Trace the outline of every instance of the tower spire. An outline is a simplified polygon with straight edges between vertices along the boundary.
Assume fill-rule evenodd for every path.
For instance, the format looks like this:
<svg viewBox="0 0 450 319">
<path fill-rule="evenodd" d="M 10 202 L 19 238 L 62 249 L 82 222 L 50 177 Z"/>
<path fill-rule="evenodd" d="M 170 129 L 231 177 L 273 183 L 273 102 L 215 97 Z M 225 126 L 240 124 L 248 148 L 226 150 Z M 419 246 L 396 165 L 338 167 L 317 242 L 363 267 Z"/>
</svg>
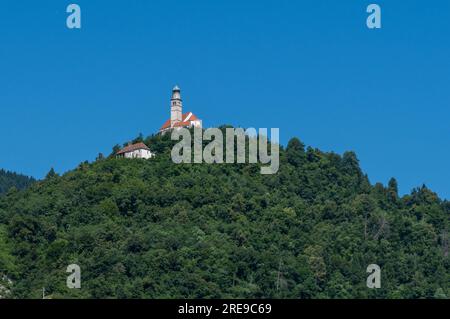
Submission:
<svg viewBox="0 0 450 319">
<path fill-rule="evenodd" d="M 172 91 L 171 106 L 171 127 L 174 127 L 175 123 L 182 122 L 182 106 L 181 91 L 177 84 L 175 86 Z"/>
</svg>

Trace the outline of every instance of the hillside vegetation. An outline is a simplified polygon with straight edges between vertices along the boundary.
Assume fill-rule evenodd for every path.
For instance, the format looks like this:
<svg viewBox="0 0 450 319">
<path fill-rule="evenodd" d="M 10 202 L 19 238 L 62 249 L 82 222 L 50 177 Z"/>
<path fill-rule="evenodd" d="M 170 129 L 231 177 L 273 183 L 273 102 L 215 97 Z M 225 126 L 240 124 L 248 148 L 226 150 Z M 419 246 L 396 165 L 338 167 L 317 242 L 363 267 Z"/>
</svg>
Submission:
<svg viewBox="0 0 450 319">
<path fill-rule="evenodd" d="M 450 203 L 439 199 L 435 193 L 423 186 L 412 191 L 410 195 L 399 197 L 395 178 L 385 187 L 380 184 L 372 185 L 360 168 L 355 154 L 351 152 L 339 155 L 305 147 L 296 137 L 280 153 L 280 171 L 274 175 L 261 175 L 257 164 L 173 164 L 169 156 L 172 143 L 167 136 L 151 136 L 144 141 L 159 155 L 152 160 L 132 160 L 101 157 L 93 163 L 85 163 L 60 177 L 53 173 L 24 191 L 11 191 L 0 199 L 0 272 L 12 279 L 11 298 L 40 298 L 43 286 L 52 298 L 361 298 L 448 298 L 450 294 L 450 264 L 448 256 L 448 240 Z M 73 263 L 81 266 L 82 289 L 66 288 L 66 266 Z M 381 267 L 381 289 L 366 288 L 367 266 L 374 263 Z"/>
<path fill-rule="evenodd" d="M 0 169 L 0 195 L 5 193 L 14 186 L 17 189 L 24 189 L 31 185 L 35 180 L 32 178 L 19 174 L 7 171 Z"/>
</svg>

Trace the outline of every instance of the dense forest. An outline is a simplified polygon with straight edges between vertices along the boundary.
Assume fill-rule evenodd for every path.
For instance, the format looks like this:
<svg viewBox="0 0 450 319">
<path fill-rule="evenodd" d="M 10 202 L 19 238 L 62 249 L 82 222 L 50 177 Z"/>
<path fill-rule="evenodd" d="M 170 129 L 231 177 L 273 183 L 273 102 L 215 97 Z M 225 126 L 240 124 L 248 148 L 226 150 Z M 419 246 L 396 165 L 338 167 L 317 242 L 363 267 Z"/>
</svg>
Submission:
<svg viewBox="0 0 450 319">
<path fill-rule="evenodd" d="M 6 171 L 2 169 L 0 169 L 0 195 L 6 193 L 10 188 L 14 187 L 21 190 L 26 188 L 32 184 L 35 180 L 33 178 L 12 172 Z"/>
<path fill-rule="evenodd" d="M 399 196 L 396 181 L 393 177 L 385 186 L 379 183 L 372 185 L 360 168 L 356 155 L 352 151 L 339 155 L 307 147 L 297 138 L 291 139 L 286 147 L 280 150 L 280 171 L 273 175 L 260 175 L 258 164 L 174 164 L 170 158 L 170 135 L 137 138 L 145 142 L 158 155 L 150 160 L 133 160 L 99 156 L 95 162 L 83 162 L 75 169 L 60 176 L 52 170 L 44 180 L 35 183 L 25 190 L 12 190 L 0 198 L 0 278 L 9 278 L 7 298 L 41 298 L 43 287 L 50 298 L 446 298 L 450 296 L 449 224 L 450 202 L 442 200 L 424 185 L 405 196 Z M 67 289 L 66 284 L 66 267 L 73 262 L 81 267 L 82 289 Z M 381 289 L 367 289 L 367 266 L 374 263 L 381 267 Z"/>
</svg>

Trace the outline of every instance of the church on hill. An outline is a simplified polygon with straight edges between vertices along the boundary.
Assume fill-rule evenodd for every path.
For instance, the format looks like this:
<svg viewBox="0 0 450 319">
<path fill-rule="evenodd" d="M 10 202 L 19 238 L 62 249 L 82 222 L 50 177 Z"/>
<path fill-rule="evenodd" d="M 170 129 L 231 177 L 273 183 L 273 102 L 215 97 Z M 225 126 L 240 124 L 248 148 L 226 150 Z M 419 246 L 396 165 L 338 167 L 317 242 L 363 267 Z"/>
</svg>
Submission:
<svg viewBox="0 0 450 319">
<path fill-rule="evenodd" d="M 195 115 L 191 112 L 183 113 L 182 109 L 183 107 L 181 96 L 181 91 L 179 87 L 175 86 L 172 91 L 171 104 L 170 111 L 170 118 L 161 127 L 159 133 L 163 134 L 175 128 L 179 128 L 183 127 L 187 128 L 194 127 L 202 127 L 202 121 Z"/>
<path fill-rule="evenodd" d="M 191 111 L 183 114 L 182 109 L 181 89 L 176 85 L 172 90 L 170 119 L 166 121 L 160 129 L 158 133 L 163 134 L 173 129 L 181 128 L 202 127 L 202 121 L 195 115 Z M 148 159 L 153 157 L 156 155 L 143 142 L 132 144 L 130 143 L 115 154 L 117 158 L 139 158 Z"/>
</svg>

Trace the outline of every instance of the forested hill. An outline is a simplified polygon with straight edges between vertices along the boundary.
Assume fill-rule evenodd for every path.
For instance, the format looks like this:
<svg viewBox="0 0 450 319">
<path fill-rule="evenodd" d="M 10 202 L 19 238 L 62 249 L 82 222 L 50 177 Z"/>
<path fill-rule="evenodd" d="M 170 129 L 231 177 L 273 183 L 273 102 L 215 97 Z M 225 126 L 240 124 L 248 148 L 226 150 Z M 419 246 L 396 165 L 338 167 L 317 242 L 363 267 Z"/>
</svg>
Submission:
<svg viewBox="0 0 450 319">
<path fill-rule="evenodd" d="M 35 181 L 33 178 L 19 174 L 7 171 L 0 169 L 0 195 L 7 192 L 10 188 L 14 187 L 18 189 L 25 189 Z"/>
<path fill-rule="evenodd" d="M 395 178 L 386 187 L 380 184 L 372 185 L 360 168 L 355 154 L 351 152 L 339 155 L 305 147 L 298 139 L 292 139 L 286 149 L 281 150 L 280 169 L 276 175 L 261 175 L 257 165 L 207 164 L 173 164 L 169 155 L 171 142 L 168 136 L 147 138 L 144 142 L 159 154 L 152 160 L 132 160 L 99 157 L 94 163 L 85 163 L 60 177 L 53 173 L 24 191 L 13 191 L 0 198 L 0 272 L 12 279 L 10 297 L 40 298 L 43 286 L 51 298 L 73 297 L 88 298 L 229 298 L 446 298 L 450 297 L 449 228 L 450 205 L 424 186 L 414 190 L 410 195 L 399 197 Z M 82 288 L 70 290 L 66 286 L 66 267 L 73 262 L 81 267 Z M 381 268 L 381 289 L 368 289 L 366 268 L 369 264 L 378 264 Z"/>
</svg>

